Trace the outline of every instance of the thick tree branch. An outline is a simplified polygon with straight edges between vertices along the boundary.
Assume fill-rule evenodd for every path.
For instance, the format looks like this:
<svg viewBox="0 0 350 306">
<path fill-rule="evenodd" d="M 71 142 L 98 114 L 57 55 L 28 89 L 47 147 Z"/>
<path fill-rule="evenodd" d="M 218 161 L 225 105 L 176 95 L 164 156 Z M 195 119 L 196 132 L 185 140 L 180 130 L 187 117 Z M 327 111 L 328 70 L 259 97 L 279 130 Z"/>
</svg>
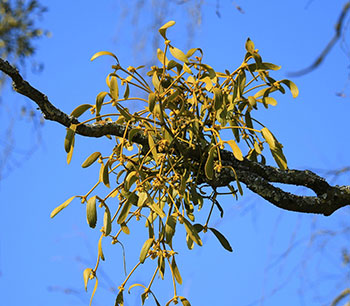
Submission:
<svg viewBox="0 0 350 306">
<path fill-rule="evenodd" d="M 339 208 L 350 205 L 350 186 L 330 186 L 323 178 L 308 170 L 303 171 L 297 170 L 280 170 L 274 167 L 268 166 L 245 159 L 242 161 L 237 160 L 231 152 L 222 149 L 221 156 L 222 162 L 224 167 L 220 173 L 216 173 L 214 180 L 208 181 L 203 174 L 202 182 L 206 182 L 215 188 L 225 186 L 236 180 L 234 174 L 230 167 L 234 168 L 237 174 L 239 181 L 243 183 L 252 191 L 278 207 L 282 209 L 299 212 L 316 213 L 330 215 Z M 54 106 L 43 93 L 34 88 L 26 81 L 22 78 L 17 69 L 12 66 L 6 61 L 0 59 L 0 70 L 9 76 L 13 81 L 13 87 L 15 91 L 29 98 L 38 105 L 43 114 L 45 119 L 57 122 L 67 127 L 73 124 L 79 124 L 76 129 L 76 133 L 88 137 L 101 137 L 105 135 L 123 136 L 125 132 L 125 126 L 114 123 L 96 124 L 80 124 L 76 118 L 69 116 Z M 317 196 L 300 196 L 292 194 L 272 185 L 271 183 L 280 183 L 307 187 L 314 191 Z M 187 151 L 187 155 L 195 161 L 201 160 L 201 155 L 198 150 L 189 148 L 183 148 Z M 133 137 L 133 141 L 147 147 L 148 143 L 147 138 L 139 133 Z"/>
</svg>

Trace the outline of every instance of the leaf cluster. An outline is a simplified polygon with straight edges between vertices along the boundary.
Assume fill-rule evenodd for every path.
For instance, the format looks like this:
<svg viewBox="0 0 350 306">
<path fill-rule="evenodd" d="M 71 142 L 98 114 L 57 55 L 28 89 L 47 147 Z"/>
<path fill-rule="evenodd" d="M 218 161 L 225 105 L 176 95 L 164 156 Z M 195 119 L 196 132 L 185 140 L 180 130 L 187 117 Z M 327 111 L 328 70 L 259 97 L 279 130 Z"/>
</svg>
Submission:
<svg viewBox="0 0 350 306">
<path fill-rule="evenodd" d="M 289 80 L 276 80 L 270 76 L 270 71 L 279 70 L 279 66 L 263 61 L 253 42 L 249 38 L 245 44 L 246 54 L 241 65 L 233 71 L 217 72 L 209 65 L 203 62 L 203 51 L 197 47 L 186 52 L 175 47 L 167 37 L 167 29 L 176 23 L 171 20 L 158 30 L 164 39 L 164 50 L 158 49 L 156 54 L 161 65 L 152 67 L 147 73 L 148 81 L 138 72 L 144 66 L 123 68 L 115 54 L 105 51 L 96 53 L 91 60 L 104 55 L 112 56 L 116 61 L 106 79 L 108 90 L 98 93 L 95 103 L 80 105 L 72 111 L 71 115 L 77 118 L 89 111 L 92 117 L 81 123 L 73 124 L 68 128 L 64 144 L 69 164 L 73 153 L 76 127 L 80 124 L 93 121 L 100 125 L 115 123 L 125 127 L 124 136 L 113 139 L 113 150 L 106 157 L 100 152 L 94 152 L 83 162 L 82 167 L 88 167 L 97 162 L 100 166 L 97 182 L 86 195 L 78 196 L 86 206 L 87 221 L 90 227 L 95 228 L 99 213 L 97 206 L 103 211 L 102 235 L 98 243 L 98 256 L 95 268 L 88 268 L 84 273 L 85 288 L 89 279 L 95 278 L 100 259 L 105 260 L 101 240 L 108 236 L 113 244 L 120 243 L 121 234 L 128 235 L 132 229 L 130 225 L 132 220 L 144 221 L 148 237 L 141 248 L 139 261 L 119 287 L 116 305 L 124 305 L 123 293 L 125 286 L 135 271 L 147 260 L 156 261 L 155 270 L 148 286 L 134 284 L 129 287 L 143 286 L 142 305 L 150 293 L 154 297 L 155 303 L 160 305 L 151 289 L 156 274 L 163 279 L 168 266 L 173 281 L 174 295 L 167 304 L 181 302 L 185 306 L 190 305 L 186 298 L 177 295 L 176 284 L 182 284 L 182 279 L 175 260 L 176 252 L 173 240 L 177 227 L 184 227 L 186 234 L 186 242 L 189 249 L 203 245 L 201 235 L 210 231 L 227 251 L 232 251 L 230 243 L 218 230 L 208 226 L 215 206 L 223 217 L 223 210 L 217 200 L 217 176 L 226 166 L 222 163 L 221 153 L 224 148 L 231 150 L 236 159 L 241 161 L 245 158 L 265 163 L 263 152 L 264 146 L 268 146 L 276 162 L 281 169 L 287 169 L 287 163 L 280 144 L 268 128 L 253 118 L 251 113 L 261 107 L 275 106 L 277 102 L 272 95 L 278 92 L 284 94 L 286 89 L 290 89 L 295 98 L 298 94 L 298 88 Z M 205 224 L 196 223 L 196 216 L 207 203 L 212 204 Z M 236 187 L 228 185 L 228 191 L 236 197 L 243 192 L 234 169 L 230 165 L 229 170 L 236 175 Z M 110 190 L 104 197 L 92 194 L 99 184 L 103 184 Z M 74 198 L 70 198 L 52 212 L 51 218 L 68 205 Z M 131 97 L 131 89 L 135 87 L 144 91 L 144 96 Z M 142 145 L 134 139 L 139 135 L 146 141 Z M 209 193 L 204 191 L 203 186 L 212 187 Z M 137 111 L 131 113 L 130 104 Z"/>
</svg>

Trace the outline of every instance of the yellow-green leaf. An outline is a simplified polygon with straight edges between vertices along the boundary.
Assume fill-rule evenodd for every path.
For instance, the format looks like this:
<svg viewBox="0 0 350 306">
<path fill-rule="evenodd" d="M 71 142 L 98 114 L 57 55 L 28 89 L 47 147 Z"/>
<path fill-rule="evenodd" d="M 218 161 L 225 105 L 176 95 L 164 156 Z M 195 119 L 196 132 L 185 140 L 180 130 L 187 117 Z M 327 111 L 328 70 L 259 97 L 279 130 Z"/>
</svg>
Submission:
<svg viewBox="0 0 350 306">
<path fill-rule="evenodd" d="M 104 261 L 105 259 L 102 248 L 102 241 L 103 235 L 101 235 L 101 236 L 98 243 L 98 257 L 99 257 Z"/>
<path fill-rule="evenodd" d="M 100 112 L 105 96 L 109 93 L 105 92 L 101 92 L 97 95 L 96 100 L 96 115 L 99 115 L 100 113 Z"/>
<path fill-rule="evenodd" d="M 176 228 L 176 224 L 177 220 L 176 215 L 173 214 L 169 216 L 166 224 L 165 225 L 165 231 L 166 243 L 169 244 L 172 242 L 172 239 L 175 233 Z"/>
<path fill-rule="evenodd" d="M 93 153 L 83 162 L 82 167 L 85 168 L 86 168 L 93 164 L 101 155 L 101 153 L 99 152 L 95 152 Z"/>
<path fill-rule="evenodd" d="M 95 53 L 91 58 L 90 60 L 92 61 L 97 58 L 103 55 L 109 55 L 115 58 L 118 63 L 119 63 L 118 58 L 112 53 L 108 51 L 102 51 Z"/>
<path fill-rule="evenodd" d="M 150 238 L 146 240 L 142 248 L 140 253 L 140 257 L 139 259 L 141 263 L 145 263 L 144 262 L 147 256 L 148 252 L 153 244 L 154 240 L 153 238 Z"/>
<path fill-rule="evenodd" d="M 184 297 L 182 296 L 178 296 L 178 297 L 180 300 L 183 306 L 191 306 L 190 302 Z"/>
<path fill-rule="evenodd" d="M 97 280 L 95 280 L 95 285 L 91 296 L 89 306 L 91 306 L 93 298 L 98 286 L 98 281 L 97 276 L 93 277 Z"/>
<path fill-rule="evenodd" d="M 110 234 L 111 230 L 111 216 L 109 208 L 106 205 L 105 210 L 103 222 L 104 232 L 104 236 L 108 236 Z"/>
<path fill-rule="evenodd" d="M 85 112 L 93 106 L 89 104 L 82 104 L 77 107 L 71 112 L 71 116 L 78 118 L 79 117 Z"/>
<path fill-rule="evenodd" d="M 127 200 L 124 204 L 122 209 L 117 220 L 118 225 L 119 224 L 122 224 L 126 219 L 131 209 L 132 205 L 132 201 Z"/>
<path fill-rule="evenodd" d="M 51 218 L 55 217 L 58 213 L 69 205 L 75 197 L 76 196 L 73 196 L 71 197 L 62 204 L 57 207 L 51 212 L 50 216 Z"/>
<path fill-rule="evenodd" d="M 261 130 L 262 135 L 268 144 L 270 148 L 270 149 L 274 149 L 276 146 L 275 138 L 274 137 L 270 131 L 265 127 Z"/>
<path fill-rule="evenodd" d="M 226 238 L 217 230 L 213 228 L 209 228 L 207 229 L 211 230 L 216 237 L 224 248 L 229 251 L 231 252 L 233 251 L 231 246 Z"/>
<path fill-rule="evenodd" d="M 91 272 L 94 271 L 90 268 L 86 268 L 83 273 L 84 285 L 86 292 L 87 290 L 87 285 L 90 278 Z"/>
<path fill-rule="evenodd" d="M 183 65 L 183 70 L 187 73 L 192 74 L 192 71 L 191 70 L 185 62 Z"/>
<path fill-rule="evenodd" d="M 152 112 L 153 112 L 156 101 L 156 94 L 153 92 L 151 92 L 148 97 L 149 111 Z"/>
<path fill-rule="evenodd" d="M 154 71 L 152 79 L 152 83 L 155 89 L 155 90 L 160 91 L 161 87 L 160 82 L 158 78 L 157 73 L 158 72 Z"/>
<path fill-rule="evenodd" d="M 175 26 L 175 21 L 169 21 L 160 28 L 159 27 L 159 32 L 165 40 L 167 40 L 166 35 L 166 31 L 168 28 L 173 26 L 174 24 Z"/>
<path fill-rule="evenodd" d="M 130 230 L 124 221 L 122 224 L 120 224 L 122 230 L 125 234 L 129 235 L 130 234 Z"/>
<path fill-rule="evenodd" d="M 148 195 L 146 191 L 142 191 L 138 193 L 138 200 L 137 205 L 138 207 L 142 207 L 147 199 L 148 199 Z"/>
<path fill-rule="evenodd" d="M 165 216 L 165 214 L 163 210 L 162 210 L 153 200 L 146 204 L 153 210 L 151 211 L 153 211 L 159 216 L 162 218 L 166 217 Z"/>
<path fill-rule="evenodd" d="M 76 124 L 71 124 L 69 128 L 67 128 L 66 136 L 65 138 L 64 145 L 66 153 L 70 153 L 69 152 L 71 148 L 74 137 L 75 136 Z"/>
<path fill-rule="evenodd" d="M 129 190 L 134 183 L 138 180 L 138 172 L 136 171 L 131 171 L 126 177 L 124 181 L 124 188 L 126 191 L 130 191 Z"/>
<path fill-rule="evenodd" d="M 67 155 L 67 164 L 70 164 L 72 157 L 74 149 L 75 140 L 74 136 L 71 144 L 70 149 Z"/>
<path fill-rule="evenodd" d="M 216 148 L 214 145 L 209 151 L 207 160 L 205 164 L 205 171 L 206 177 L 210 180 L 212 180 L 214 176 L 214 153 Z"/>
<path fill-rule="evenodd" d="M 185 63 L 188 63 L 188 59 L 186 55 L 185 56 L 184 52 L 177 48 L 172 46 L 169 46 L 170 53 L 171 53 L 173 57 Z"/>
<path fill-rule="evenodd" d="M 296 84 L 289 80 L 285 79 L 281 81 L 280 82 L 286 85 L 290 90 L 292 94 L 293 98 L 295 98 L 299 95 L 299 91 L 297 86 L 296 85 Z"/>
<path fill-rule="evenodd" d="M 175 257 L 173 255 L 171 265 L 172 272 L 176 280 L 179 284 L 182 284 L 182 279 L 178 268 L 175 261 Z"/>
<path fill-rule="evenodd" d="M 137 133 L 143 131 L 139 128 L 135 128 L 131 129 L 128 133 L 128 140 L 131 144 L 133 138 Z"/>
<path fill-rule="evenodd" d="M 119 96 L 119 90 L 117 78 L 114 76 L 111 77 L 109 88 L 110 86 L 110 92 L 111 96 L 114 100 L 118 100 Z"/>
<path fill-rule="evenodd" d="M 96 196 L 92 196 L 94 197 L 89 198 L 87 202 L 86 207 L 87 221 L 90 227 L 95 228 L 97 220 L 96 200 Z"/>
<path fill-rule="evenodd" d="M 162 50 L 158 48 L 157 51 L 157 57 L 159 61 L 160 61 L 163 66 L 165 62 L 165 65 L 168 65 L 169 61 Z"/>
<path fill-rule="evenodd" d="M 240 160 L 241 161 L 243 160 L 243 156 L 241 151 L 239 147 L 235 141 L 234 140 L 231 140 L 227 141 L 227 142 L 231 148 L 234 155 L 236 159 Z"/>
<path fill-rule="evenodd" d="M 249 39 L 251 38 L 248 38 L 245 45 L 246 50 L 251 53 L 254 53 L 255 49 L 254 43 Z"/>
<path fill-rule="evenodd" d="M 277 104 L 277 101 L 272 97 L 263 97 L 262 99 L 264 104 L 268 104 L 274 106 L 278 105 Z"/>
<path fill-rule="evenodd" d="M 126 98 L 126 101 L 129 97 L 130 92 L 129 85 L 127 82 L 125 89 L 124 95 L 123 96 L 125 100 Z"/>
<path fill-rule="evenodd" d="M 105 186 L 109 188 L 110 187 L 109 178 L 109 161 L 107 161 L 106 164 L 101 164 L 100 173 L 100 181 L 104 183 Z"/>
<path fill-rule="evenodd" d="M 213 88 L 214 96 L 214 108 L 215 110 L 219 110 L 221 107 L 223 103 L 223 99 L 222 92 L 219 88 Z"/>
<path fill-rule="evenodd" d="M 188 220 L 182 216 L 179 216 L 180 221 L 181 221 L 184 223 L 185 227 L 185 229 L 190 238 L 200 246 L 202 246 L 202 242 L 196 230 Z"/>
<path fill-rule="evenodd" d="M 154 159 L 157 164 L 158 162 L 158 154 L 153 137 L 151 133 L 148 133 L 148 141 L 151 152 Z"/>
<path fill-rule="evenodd" d="M 270 131 L 265 127 L 261 130 L 262 135 L 268 144 L 270 148 L 272 155 L 280 169 L 285 170 L 289 167 L 287 167 L 287 162 L 282 150 L 282 146 L 278 142 Z"/>
</svg>

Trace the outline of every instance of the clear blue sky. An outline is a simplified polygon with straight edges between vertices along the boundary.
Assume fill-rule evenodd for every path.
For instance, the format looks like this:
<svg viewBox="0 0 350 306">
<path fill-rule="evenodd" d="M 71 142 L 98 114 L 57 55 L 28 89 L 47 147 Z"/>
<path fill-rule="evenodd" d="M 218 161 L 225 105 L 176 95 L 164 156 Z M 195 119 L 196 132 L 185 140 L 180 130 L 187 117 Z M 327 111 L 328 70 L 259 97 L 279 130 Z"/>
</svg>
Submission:
<svg viewBox="0 0 350 306">
<path fill-rule="evenodd" d="M 85 268 L 94 266 L 97 253 L 98 230 L 91 230 L 86 223 L 85 208 L 76 201 L 54 219 L 48 218 L 52 209 L 73 195 L 85 193 L 95 181 L 99 169 L 92 167 L 87 170 L 80 167 L 85 158 L 98 147 L 102 146 L 105 154 L 109 151 L 108 141 L 102 140 L 77 138 L 73 160 L 68 167 L 63 144 L 66 130 L 56 123 L 46 122 L 40 130 L 41 140 L 39 145 L 36 140 L 38 133 L 27 120 L 15 121 L 16 158 L 21 162 L 0 184 L 1 203 L 0 244 L 0 305 L 18 306 L 23 304 L 34 306 L 88 305 L 92 288 L 89 283 L 88 294 L 84 292 L 82 272 Z M 187 297 L 193 306 L 206 305 L 327 305 L 335 295 L 350 285 L 341 262 L 341 248 L 349 245 L 349 235 L 315 235 L 311 245 L 310 234 L 322 231 L 335 231 L 346 228 L 350 210 L 344 209 L 327 218 L 319 216 L 283 212 L 246 190 L 244 197 L 237 201 L 230 197 L 220 198 L 225 211 L 223 220 L 216 214 L 214 224 L 229 240 L 235 252 L 230 253 L 222 249 L 214 237 L 206 234 L 203 248 L 196 247 L 190 252 L 185 245 L 185 234 L 180 231 L 176 243 L 180 253 L 177 260 L 184 281 L 178 293 Z M 110 71 L 111 59 L 101 58 L 92 63 L 88 60 L 97 51 L 106 50 L 115 52 L 124 66 L 140 65 L 152 56 L 150 46 L 144 51 L 133 48 L 135 37 L 142 37 L 150 31 L 148 20 L 151 9 L 140 11 L 140 23 L 135 31 L 130 23 L 130 17 L 122 18 L 120 1 L 87 1 L 51 1 L 48 5 L 49 10 L 41 24 L 53 34 L 51 38 L 38 41 L 36 59 L 46 66 L 41 74 L 33 74 L 28 67 L 25 76 L 29 82 L 47 95 L 52 103 L 69 114 L 78 104 L 93 103 L 97 94 L 106 89 L 105 77 Z M 204 6 L 203 23 L 196 31 L 190 47 L 202 47 L 206 61 L 218 71 L 232 70 L 240 64 L 244 55 L 244 44 L 248 36 L 252 39 L 265 60 L 282 66 L 277 78 L 286 77 L 286 73 L 304 68 L 312 62 L 334 34 L 333 28 L 344 1 L 235 1 L 244 8 L 245 14 L 238 12 L 230 1 L 221 1 L 221 19 L 215 13 L 215 0 Z M 349 73 L 349 61 L 338 44 L 318 70 L 302 77 L 293 79 L 300 89 L 300 96 L 294 100 L 289 93 L 278 97 L 278 106 L 258 113 L 257 117 L 269 127 L 283 144 L 290 168 L 303 169 L 334 169 L 349 165 L 349 97 L 339 98 L 335 93 L 342 90 Z M 121 248 L 117 245 L 111 246 L 106 241 L 104 248 L 106 260 L 97 271 L 101 282 L 92 305 L 114 305 L 115 295 L 109 287 L 117 288 L 124 279 Z M 168 20 L 176 20 L 177 25 L 169 31 L 169 36 L 177 47 L 184 49 L 188 48 L 185 16 L 180 7 L 174 13 L 168 12 Z M 145 237 L 143 231 L 135 230 L 130 236 L 123 239 L 126 249 L 128 270 L 134 265 Z M 156 281 L 155 291 L 163 305 L 172 296 L 171 281 Z M 9 103 L 21 105 L 31 103 L 7 90 L 2 97 Z M 148 283 L 153 262 L 145 265 L 145 272 L 136 275 L 135 282 Z M 135 289 L 126 299 L 125 305 L 140 305 L 139 291 Z M 23 158 L 19 153 L 37 147 L 32 156 Z M 344 176 L 336 183 L 349 185 L 349 176 Z M 0 119 L 7 123 L 6 116 L 1 112 Z M 145 305 L 154 305 L 150 298 Z"/>
</svg>

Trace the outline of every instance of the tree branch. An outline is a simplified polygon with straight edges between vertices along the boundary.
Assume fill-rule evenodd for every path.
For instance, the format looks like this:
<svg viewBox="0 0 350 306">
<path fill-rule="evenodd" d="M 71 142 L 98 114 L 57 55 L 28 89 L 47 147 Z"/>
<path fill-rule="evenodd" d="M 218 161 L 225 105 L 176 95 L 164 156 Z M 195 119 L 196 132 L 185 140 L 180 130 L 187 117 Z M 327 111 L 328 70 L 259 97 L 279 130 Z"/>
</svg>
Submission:
<svg viewBox="0 0 350 306">
<path fill-rule="evenodd" d="M 237 160 L 231 152 L 223 150 L 220 153 L 223 166 L 229 166 L 222 169 L 221 173 L 215 173 L 215 177 L 212 181 L 208 181 L 204 174 L 201 177 L 201 183 L 205 182 L 215 188 L 226 186 L 235 180 L 234 174 L 230 167 L 235 169 L 239 181 L 245 184 L 250 190 L 259 195 L 271 203 L 282 209 L 299 212 L 324 214 L 326 216 L 330 215 L 340 208 L 345 206 L 350 205 L 350 186 L 330 186 L 325 179 L 308 170 L 303 171 L 297 170 L 281 170 L 274 167 L 268 166 L 245 159 L 242 161 Z M 17 69 L 12 66 L 6 61 L 0 59 L 0 69 L 12 79 L 13 83 L 13 87 L 15 91 L 27 97 L 37 104 L 43 114 L 45 119 L 57 122 L 68 128 L 72 124 L 79 124 L 76 128 L 76 133 L 88 137 L 101 137 L 106 135 L 123 136 L 125 132 L 125 126 L 114 123 L 96 124 L 81 124 L 75 117 L 69 116 L 54 106 L 43 93 L 33 87 L 26 81 L 22 78 Z M 306 187 L 314 191 L 317 196 L 300 196 L 284 191 L 280 188 L 274 186 L 270 183 L 280 183 Z M 187 155 L 194 161 L 198 161 L 202 158 L 197 149 L 183 148 L 187 151 Z M 148 148 L 148 143 L 147 138 L 143 135 L 138 133 L 133 137 L 133 141 Z"/>
</svg>

